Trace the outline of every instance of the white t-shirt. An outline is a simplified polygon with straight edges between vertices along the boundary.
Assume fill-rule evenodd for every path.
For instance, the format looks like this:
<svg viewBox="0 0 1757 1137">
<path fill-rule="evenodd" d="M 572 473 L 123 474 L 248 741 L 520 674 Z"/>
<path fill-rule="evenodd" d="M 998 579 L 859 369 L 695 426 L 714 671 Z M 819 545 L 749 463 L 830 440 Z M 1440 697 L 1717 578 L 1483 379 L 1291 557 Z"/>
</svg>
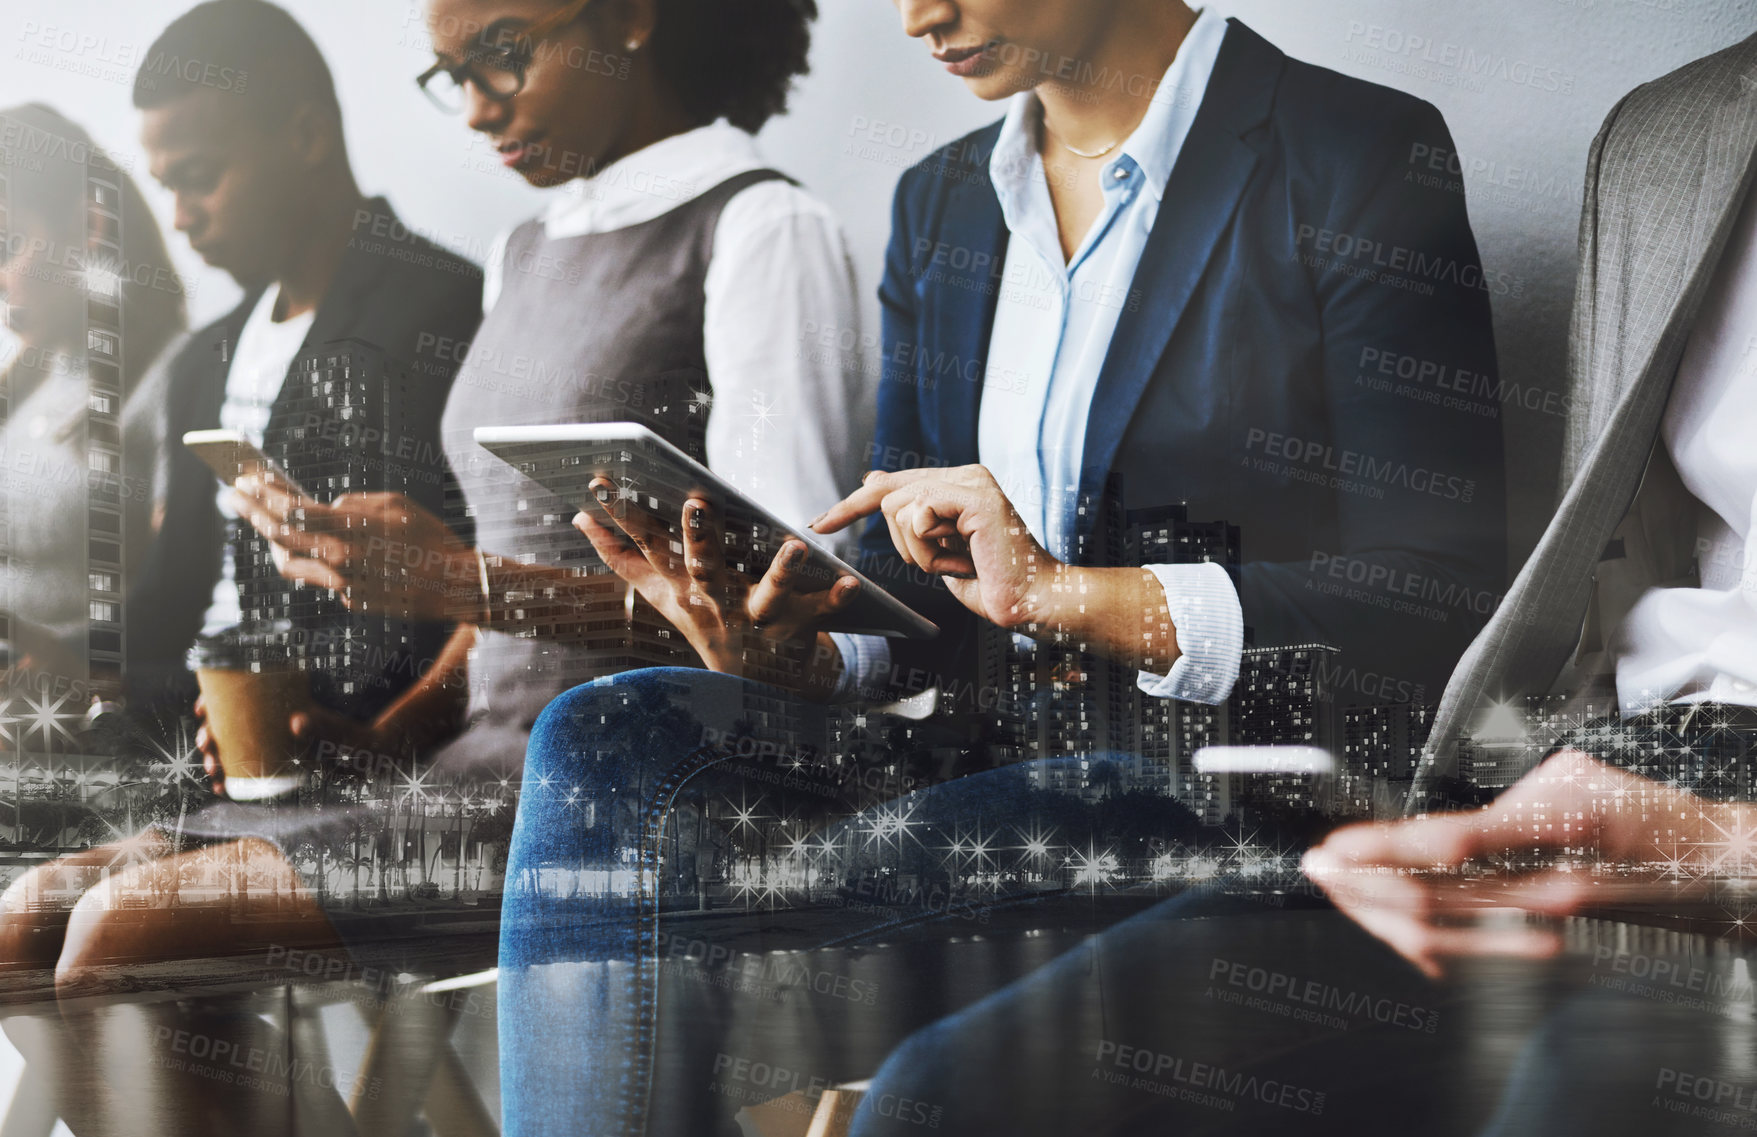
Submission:
<svg viewBox="0 0 1757 1137">
<path fill-rule="evenodd" d="M 238 338 L 227 379 L 219 426 L 241 432 L 261 448 L 272 405 L 278 396 L 293 363 L 302 348 L 313 324 L 315 310 L 278 323 L 272 319 L 280 295 L 278 286 L 267 290 L 251 313 Z M 221 552 L 221 577 L 214 590 L 203 626 L 204 636 L 237 625 L 243 618 L 232 550 L 224 547 Z M 222 483 L 216 491 L 221 515 L 231 520 L 238 516 L 231 504 L 232 489 Z"/>
</svg>

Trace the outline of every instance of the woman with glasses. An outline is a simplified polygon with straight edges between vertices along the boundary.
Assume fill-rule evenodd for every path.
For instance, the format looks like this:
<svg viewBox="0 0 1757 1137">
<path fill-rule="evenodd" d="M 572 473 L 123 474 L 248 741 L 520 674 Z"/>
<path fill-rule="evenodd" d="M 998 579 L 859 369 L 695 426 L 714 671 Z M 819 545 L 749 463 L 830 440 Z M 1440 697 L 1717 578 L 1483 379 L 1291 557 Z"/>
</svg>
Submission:
<svg viewBox="0 0 1757 1137">
<path fill-rule="evenodd" d="M 633 420 L 647 425 L 795 525 L 818 515 L 858 479 L 876 401 L 844 354 L 814 350 L 826 328 L 842 342 L 859 343 L 857 300 L 844 238 L 830 209 L 762 161 L 751 134 L 784 108 L 792 79 L 805 71 L 815 0 L 650 0 L 638 4 L 592 0 L 431 0 L 426 13 L 437 60 L 416 80 L 437 108 L 459 114 L 527 184 L 555 191 L 552 205 L 502 238 L 488 260 L 484 319 L 450 395 L 443 422 L 447 456 L 460 481 L 465 516 L 446 522 L 393 495 L 357 495 L 330 509 L 295 500 L 271 486 L 255 486 L 253 522 L 273 540 L 283 576 L 349 590 L 355 605 L 395 604 L 417 615 L 454 618 L 475 642 L 470 667 L 473 713 L 468 729 L 435 757 L 443 771 L 506 774 L 521 762 L 531 725 L 548 702 L 574 685 L 638 661 L 693 663 L 682 637 L 670 638 L 613 576 L 570 522 L 578 507 L 517 476 L 472 441 L 476 426 Z M 410 546 L 435 552 L 387 571 L 378 549 Z"/>
<path fill-rule="evenodd" d="M 801 526 L 851 490 L 867 457 L 876 398 L 861 369 L 821 343 L 859 344 L 859 318 L 851 267 L 837 221 L 825 206 L 763 162 L 750 135 L 785 107 L 791 79 L 805 71 L 815 0 L 428 0 L 427 20 L 437 58 L 418 81 L 437 107 L 462 114 L 512 172 L 553 195 L 553 205 L 508 233 L 488 259 L 484 318 L 452 386 L 441 426 L 447 458 L 459 481 L 463 510 L 443 520 L 394 495 L 356 495 L 328 507 L 295 500 L 269 484 L 251 488 L 249 519 L 274 543 L 277 566 L 287 578 L 346 590 L 352 604 L 458 621 L 454 650 L 469 646 L 470 713 L 463 731 L 432 754 L 430 781 L 516 778 L 537 716 L 562 693 L 596 677 L 651 663 L 700 664 L 680 636 L 610 573 L 572 522 L 580 503 L 559 500 L 474 444 L 476 426 L 639 420 L 788 521 Z M 519 1132 L 559 1102 L 518 1087 L 503 1093 L 507 1132 Z M 566 1047 L 516 1014 L 506 1015 L 506 1048 Z M 423 549 L 388 566 L 381 549 Z"/>
</svg>

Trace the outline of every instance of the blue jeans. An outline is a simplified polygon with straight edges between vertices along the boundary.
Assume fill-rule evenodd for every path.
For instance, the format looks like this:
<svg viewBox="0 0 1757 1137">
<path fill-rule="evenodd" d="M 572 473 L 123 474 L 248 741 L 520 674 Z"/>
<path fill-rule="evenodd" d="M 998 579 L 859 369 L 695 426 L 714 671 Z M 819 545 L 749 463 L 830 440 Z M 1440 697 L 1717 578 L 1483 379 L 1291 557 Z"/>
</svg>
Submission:
<svg viewBox="0 0 1757 1137">
<path fill-rule="evenodd" d="M 507 1134 L 736 1134 L 735 1113 L 762 1100 L 868 1076 L 906 1035 L 1049 959 L 1049 938 L 958 977 L 924 960 L 912 972 L 932 978 L 931 998 L 871 975 L 870 945 L 893 942 L 918 960 L 944 937 L 980 934 L 997 905 L 1029 906 L 1033 895 L 1006 897 L 957 885 L 943 843 L 1024 818 L 1019 800 L 1032 794 L 1022 771 L 1001 771 L 908 794 L 890 775 L 827 785 L 800 774 L 763 739 L 707 734 L 680 706 L 735 706 L 753 688 L 736 678 L 699 671 L 647 670 L 575 688 L 548 707 L 533 729 L 508 864 L 500 949 L 502 1096 Z M 785 896 L 764 889 L 751 871 L 787 856 L 811 869 Z M 715 873 L 743 887 L 709 909 L 704 881 Z M 964 868 L 994 855 L 974 839 L 949 857 Z"/>
<path fill-rule="evenodd" d="M 534 730 L 508 865 L 501 945 L 500 1017 L 503 1115 L 507 1136 L 630 1134 L 732 1137 L 741 1109 L 808 1108 L 822 1090 L 847 1081 L 874 1080 L 853 1121 L 857 1137 L 1197 1133 L 1477 1133 L 1493 1119 L 1504 1134 L 1526 1131 L 1508 1120 L 1544 1113 L 1520 1077 L 1496 1119 L 1502 1080 L 1461 1076 L 1481 1065 L 1481 1034 L 1456 989 L 1432 985 L 1340 915 L 1301 895 L 1294 876 L 1281 897 L 1110 888 L 1101 867 L 1076 887 L 1034 889 L 1018 875 L 972 888 L 985 869 L 1059 859 L 1093 868 L 1103 857 L 1079 835 L 1080 807 L 1041 789 L 1065 762 L 1006 768 L 907 793 L 881 780 L 853 793 L 791 780 L 789 760 L 761 761 L 761 740 L 705 734 L 676 703 L 735 705 L 749 689 L 740 680 L 701 672 L 642 671 L 575 689 L 547 709 Z M 790 881 L 748 871 L 763 864 L 810 872 Z M 1169 806 L 1124 798 L 1116 815 Z M 708 888 L 710 876 L 745 885 L 743 892 Z"/>
<path fill-rule="evenodd" d="M 879 769 L 829 788 L 797 774 L 788 755 L 763 760 L 763 742 L 706 734 L 681 706 L 736 706 L 754 686 L 705 671 L 651 670 L 579 687 L 548 706 L 533 730 L 508 863 L 501 938 L 501 1053 L 506 1133 L 735 1133 L 735 1112 L 766 1099 L 868 1077 L 909 1034 L 1046 962 L 1105 920 L 1076 904 L 1051 931 L 1016 941 L 981 940 L 993 920 L 1044 904 L 1042 890 L 964 884 L 999 852 L 1065 826 L 1065 798 L 1032 790 L 1026 771 L 1011 768 L 916 791 Z M 811 871 L 783 896 L 765 891 L 750 869 L 785 858 Z M 708 876 L 748 884 L 710 909 L 704 901 Z M 948 967 L 946 953 L 983 956 L 979 964 Z M 1060 872 L 1049 852 L 1038 852 L 1045 873 Z"/>
</svg>

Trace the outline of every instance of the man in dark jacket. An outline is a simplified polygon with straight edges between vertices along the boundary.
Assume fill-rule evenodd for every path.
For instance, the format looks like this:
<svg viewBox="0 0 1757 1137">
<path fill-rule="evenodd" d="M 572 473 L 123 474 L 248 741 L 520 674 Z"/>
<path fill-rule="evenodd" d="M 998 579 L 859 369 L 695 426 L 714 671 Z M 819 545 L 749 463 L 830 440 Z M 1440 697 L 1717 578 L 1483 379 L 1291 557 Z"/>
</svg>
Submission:
<svg viewBox="0 0 1757 1137">
<path fill-rule="evenodd" d="M 192 336 L 170 362 L 167 471 L 160 536 L 136 579 L 126 646 L 131 702 L 161 719 L 188 712 L 194 693 L 183 655 L 200 632 L 249 620 L 289 619 L 325 653 L 347 643 L 350 659 L 319 660 L 317 702 L 354 720 L 369 719 L 396 698 L 442 646 L 445 630 L 350 614 L 332 595 L 281 580 L 264 541 L 234 517 L 213 473 L 179 442 L 185 431 L 223 427 L 242 431 L 319 501 L 362 490 L 404 491 L 436 512 L 442 507 L 447 474 L 437 428 L 456 365 L 435 346 L 468 341 L 480 317 L 481 275 L 476 266 L 412 233 L 383 200 L 363 197 L 351 172 L 334 85 L 316 46 L 287 13 L 260 0 L 214 0 L 180 17 L 162 35 L 136 78 L 134 93 L 153 175 L 175 195 L 175 226 L 207 262 L 230 273 L 246 291 L 235 310 Z"/>
</svg>

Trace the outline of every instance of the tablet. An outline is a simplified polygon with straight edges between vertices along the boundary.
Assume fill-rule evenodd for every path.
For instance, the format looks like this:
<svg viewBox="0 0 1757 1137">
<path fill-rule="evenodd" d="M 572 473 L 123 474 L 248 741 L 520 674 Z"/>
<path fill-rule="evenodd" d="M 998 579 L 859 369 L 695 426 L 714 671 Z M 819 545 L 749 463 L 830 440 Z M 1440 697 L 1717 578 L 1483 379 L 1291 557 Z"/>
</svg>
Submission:
<svg viewBox="0 0 1757 1137">
<path fill-rule="evenodd" d="M 483 427 L 474 430 L 477 445 L 578 509 L 598 509 L 590 484 L 601 476 L 617 487 L 610 508 L 644 510 L 655 527 L 662 527 L 677 552 L 682 550 L 682 510 L 691 496 L 716 507 L 725 533 L 728 564 L 755 580 L 760 578 L 788 538 L 805 543 L 810 553 L 798 572 L 802 591 L 826 591 L 840 576 L 855 576 L 862 584 L 853 602 L 822 625 L 824 631 L 920 639 L 936 636 L 939 628 L 828 550 L 818 535 L 786 523 L 646 427 L 629 421 L 583 424 Z"/>
</svg>

